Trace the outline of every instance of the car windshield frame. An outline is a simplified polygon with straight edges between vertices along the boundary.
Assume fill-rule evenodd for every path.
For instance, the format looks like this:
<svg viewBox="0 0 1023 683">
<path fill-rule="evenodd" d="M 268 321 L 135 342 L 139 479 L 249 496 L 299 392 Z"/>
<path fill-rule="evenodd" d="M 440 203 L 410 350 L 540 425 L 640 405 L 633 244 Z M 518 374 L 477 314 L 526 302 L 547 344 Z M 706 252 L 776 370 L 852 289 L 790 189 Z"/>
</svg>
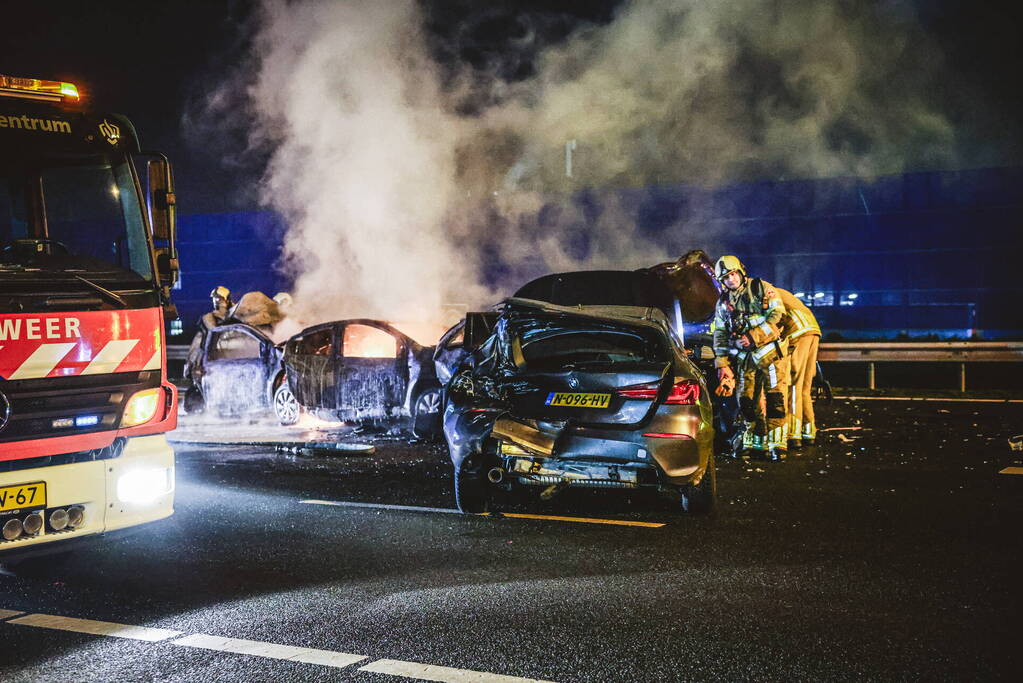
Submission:
<svg viewBox="0 0 1023 683">
<path fill-rule="evenodd" d="M 155 283 L 155 268 L 151 234 L 146 215 L 137 174 L 129 155 L 112 152 L 103 154 L 54 155 L 42 158 L 18 156 L 0 161 L 0 242 L 8 246 L 1 263 L 6 266 L 31 266 L 33 270 L 79 273 L 93 279 Z M 34 242 L 48 254 L 62 257 L 60 262 L 23 263 L 21 255 L 12 256 L 11 247 L 15 240 L 25 240 L 31 248 Z"/>
</svg>

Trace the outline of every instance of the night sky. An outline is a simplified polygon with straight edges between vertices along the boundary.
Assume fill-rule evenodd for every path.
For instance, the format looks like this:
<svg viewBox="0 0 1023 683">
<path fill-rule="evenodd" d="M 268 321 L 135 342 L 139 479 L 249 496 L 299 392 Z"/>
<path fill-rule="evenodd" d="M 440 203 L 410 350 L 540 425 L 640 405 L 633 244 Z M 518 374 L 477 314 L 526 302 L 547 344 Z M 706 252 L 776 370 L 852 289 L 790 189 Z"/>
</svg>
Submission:
<svg viewBox="0 0 1023 683">
<path fill-rule="evenodd" d="M 259 174 L 259 158 L 248 157 L 247 167 L 223 163 L 185 122 L 195 103 L 245 52 L 253 3 L 220 0 L 132 1 L 17 3 L 2 1 L 8 31 L 0 43 L 0 73 L 74 81 L 94 104 L 128 114 L 138 127 L 145 147 L 166 151 L 175 161 L 183 212 L 202 213 L 253 207 L 256 194 L 237 190 L 252 187 Z M 913 5 L 922 24 L 942 50 L 948 77 L 941 96 L 948 100 L 947 114 L 962 136 L 979 139 L 1002 151 L 989 159 L 990 165 L 1019 165 L 1021 148 L 1023 23 L 1018 3 L 1007 9 L 984 3 L 920 0 Z M 466 69 L 491 69 L 512 81 L 532 76 L 534 56 L 544 47 L 555 44 L 583 24 L 610 22 L 618 2 L 607 0 L 500 3 L 450 2 L 424 1 L 434 56 L 449 74 Z M 243 138 L 226 142 L 243 148 Z M 528 44 L 519 39 L 529 33 Z M 470 105 L 463 114 L 473 115 Z"/>
</svg>

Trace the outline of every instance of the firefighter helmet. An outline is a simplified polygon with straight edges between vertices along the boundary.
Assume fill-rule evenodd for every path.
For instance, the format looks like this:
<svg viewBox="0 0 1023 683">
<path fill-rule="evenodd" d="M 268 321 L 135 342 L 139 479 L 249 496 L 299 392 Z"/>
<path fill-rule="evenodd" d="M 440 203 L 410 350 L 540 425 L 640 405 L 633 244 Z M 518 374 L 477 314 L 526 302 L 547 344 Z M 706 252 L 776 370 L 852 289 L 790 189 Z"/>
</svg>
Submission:
<svg viewBox="0 0 1023 683">
<path fill-rule="evenodd" d="M 217 286 L 211 291 L 210 296 L 212 298 L 217 298 L 222 299 L 226 301 L 230 301 L 230 290 L 223 286 Z"/>
<path fill-rule="evenodd" d="M 741 261 L 734 255 L 724 255 L 716 262 L 714 271 L 716 277 L 719 281 L 723 281 L 731 272 L 738 271 L 745 278 L 746 274 L 745 268 Z"/>
</svg>

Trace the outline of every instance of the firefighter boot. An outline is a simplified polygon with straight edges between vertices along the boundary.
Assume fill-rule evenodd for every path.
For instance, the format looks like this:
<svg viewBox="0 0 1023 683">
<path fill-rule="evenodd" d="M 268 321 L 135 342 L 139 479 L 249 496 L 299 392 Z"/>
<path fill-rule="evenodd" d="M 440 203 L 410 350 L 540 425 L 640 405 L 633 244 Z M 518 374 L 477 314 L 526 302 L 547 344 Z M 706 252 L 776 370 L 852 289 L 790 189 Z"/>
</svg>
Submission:
<svg viewBox="0 0 1023 683">
<path fill-rule="evenodd" d="M 754 429 L 751 425 L 745 433 L 742 446 L 741 457 L 753 459 L 760 459 L 765 455 L 764 444 L 764 438 L 760 435 L 755 433 Z"/>
<path fill-rule="evenodd" d="M 767 440 L 769 459 L 772 461 L 783 461 L 787 456 L 787 424 L 770 429 Z"/>
<path fill-rule="evenodd" d="M 801 441 L 803 445 L 811 446 L 815 444 L 816 438 L 816 425 L 812 422 L 804 422 L 802 425 Z"/>
</svg>

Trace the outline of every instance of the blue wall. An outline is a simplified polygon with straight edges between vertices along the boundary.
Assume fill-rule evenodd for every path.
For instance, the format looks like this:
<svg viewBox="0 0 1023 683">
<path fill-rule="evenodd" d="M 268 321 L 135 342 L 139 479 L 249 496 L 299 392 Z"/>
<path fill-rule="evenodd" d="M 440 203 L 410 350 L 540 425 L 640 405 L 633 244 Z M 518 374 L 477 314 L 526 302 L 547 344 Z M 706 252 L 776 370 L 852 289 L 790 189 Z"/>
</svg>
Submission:
<svg viewBox="0 0 1023 683">
<path fill-rule="evenodd" d="M 735 253 L 746 262 L 751 272 L 812 300 L 825 330 L 849 337 L 942 336 L 1022 337 L 1023 325 L 1023 167 L 903 174 L 874 179 L 840 178 L 740 184 L 712 189 L 686 186 L 653 187 L 615 191 L 635 207 L 641 237 L 662 244 L 669 253 L 683 253 L 694 248 L 706 248 L 714 258 L 723 253 Z M 256 289 L 271 295 L 290 286 L 275 270 L 284 228 L 281 219 L 268 211 L 180 217 L 180 247 L 183 286 L 174 295 L 186 329 L 209 307 L 208 293 L 220 283 L 239 293 Z M 542 272 L 527 273 L 499 261 L 500 247 L 487 251 L 485 243 L 481 251 L 494 255 L 483 280 L 515 287 Z M 601 192 L 588 189 L 569 198 L 591 222 L 599 218 Z M 574 256 L 585 257 L 588 246 L 584 225 L 569 238 Z M 557 214 L 558 201 L 552 201 L 532 219 L 540 234 L 548 216 Z"/>
<path fill-rule="evenodd" d="M 247 291 L 258 290 L 272 296 L 279 291 L 287 291 L 291 285 L 274 269 L 280 255 L 284 224 L 276 214 L 264 211 L 181 216 L 178 221 L 179 229 L 178 249 L 182 267 L 179 287 L 172 294 L 185 330 L 185 337 L 189 338 L 198 318 L 210 309 L 210 292 L 216 286 L 223 285 L 229 288 L 236 298 Z M 174 339 L 171 343 L 180 343 L 181 339 Z"/>
</svg>

